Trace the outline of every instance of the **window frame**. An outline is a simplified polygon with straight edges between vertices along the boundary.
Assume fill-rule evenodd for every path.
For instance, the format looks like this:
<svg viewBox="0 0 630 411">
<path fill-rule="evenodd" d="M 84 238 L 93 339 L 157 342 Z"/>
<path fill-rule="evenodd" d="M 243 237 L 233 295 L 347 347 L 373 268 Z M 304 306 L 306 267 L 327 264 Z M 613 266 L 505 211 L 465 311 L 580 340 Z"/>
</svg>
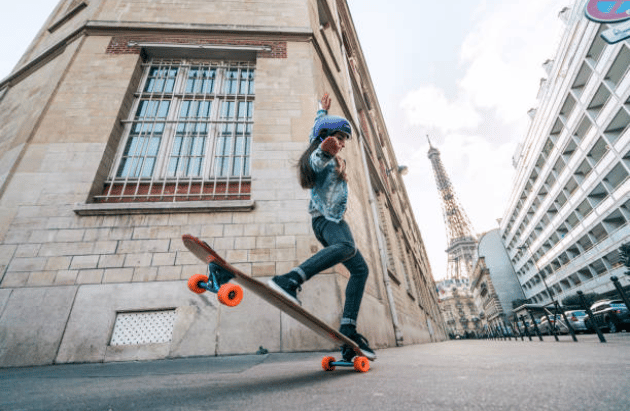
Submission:
<svg viewBox="0 0 630 411">
<path fill-rule="evenodd" d="M 122 121 L 123 128 L 113 161 L 105 179 L 103 193 L 92 196 L 95 202 L 174 202 L 211 200 L 216 201 L 235 200 L 241 196 L 248 200 L 251 189 L 251 154 L 255 92 L 255 62 L 243 60 L 180 58 L 154 58 L 143 62 L 141 79 L 132 97 L 133 102 L 127 119 Z M 132 159 L 128 171 L 123 171 L 131 139 L 137 137 L 139 141 L 155 138 L 155 130 L 141 130 L 145 122 L 152 128 L 157 125 L 163 128 L 158 137 L 158 146 L 150 173 L 145 173 L 143 163 L 149 155 L 145 152 L 139 156 L 127 156 Z M 179 137 L 183 140 L 202 138 L 204 147 L 201 157 L 200 172 L 195 174 L 183 173 L 178 165 L 172 173 L 171 161 L 176 158 L 178 163 L 184 158 L 189 160 L 197 154 L 181 151 L 175 156 L 175 142 Z M 195 68 L 207 70 L 214 73 L 214 78 L 201 78 L 203 88 L 205 81 L 212 81 L 213 85 L 208 93 L 187 92 L 187 84 L 191 81 L 190 70 Z M 208 103 L 209 115 L 202 117 L 182 116 L 182 107 L 188 102 Z M 165 83 L 160 89 L 149 89 L 149 80 L 155 70 L 170 71 L 175 70 L 172 87 L 167 89 L 168 74 L 158 78 Z M 145 103 L 157 105 L 154 115 L 148 118 L 139 116 L 140 106 Z M 228 158 L 227 175 L 217 171 L 218 158 Z M 158 116 L 159 105 L 168 100 L 168 107 L 164 117 Z M 229 148 L 219 153 L 217 149 L 222 138 L 228 141 Z M 114 185 L 122 185 L 120 196 L 111 192 Z M 188 191 L 181 193 L 180 187 L 181 182 L 188 183 Z M 142 161 L 139 170 L 133 162 L 135 158 Z M 128 187 L 137 186 L 133 194 L 127 193 Z M 229 72 L 237 72 L 236 78 L 229 80 Z M 234 82 L 233 88 L 226 89 L 228 81 Z M 223 187 L 224 199 L 218 191 L 217 187 Z M 133 129 L 137 125 L 140 130 L 134 137 Z M 196 124 L 203 124 L 204 131 L 199 131 Z M 246 113 L 241 116 L 240 109 L 245 108 Z M 187 132 L 188 128 L 193 128 L 193 133 Z M 166 188 L 174 183 L 176 188 Z M 246 73 L 246 78 L 241 77 L 241 73 Z M 228 113 L 230 105 L 234 110 Z M 207 190 L 212 186 L 211 195 Z M 243 80 L 247 89 L 243 90 Z M 144 195 L 138 191 L 148 191 Z M 148 189 L 140 188 L 148 185 Z"/>
</svg>

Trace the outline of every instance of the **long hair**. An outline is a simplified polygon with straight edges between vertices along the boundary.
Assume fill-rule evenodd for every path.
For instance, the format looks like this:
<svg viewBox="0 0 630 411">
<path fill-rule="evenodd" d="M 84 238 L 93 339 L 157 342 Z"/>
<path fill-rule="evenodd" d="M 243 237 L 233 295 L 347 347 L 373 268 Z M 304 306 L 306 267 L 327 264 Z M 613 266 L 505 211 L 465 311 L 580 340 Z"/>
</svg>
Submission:
<svg viewBox="0 0 630 411">
<path fill-rule="evenodd" d="M 310 162 L 310 158 L 313 152 L 320 146 L 320 139 L 314 139 L 310 146 L 304 151 L 299 160 L 297 165 L 298 171 L 298 176 L 300 184 L 303 189 L 310 189 L 315 186 L 316 178 L 316 174 L 311 167 Z M 336 171 L 338 175 L 342 180 L 347 181 L 346 166 L 346 161 L 337 155 L 335 158 L 337 164 Z"/>
<path fill-rule="evenodd" d="M 309 189 L 315 187 L 316 175 L 310 165 L 310 158 L 312 153 L 318 148 L 320 143 L 319 139 L 314 139 L 310 146 L 304 151 L 300 158 L 298 162 L 298 175 L 301 187 L 304 189 Z"/>
</svg>

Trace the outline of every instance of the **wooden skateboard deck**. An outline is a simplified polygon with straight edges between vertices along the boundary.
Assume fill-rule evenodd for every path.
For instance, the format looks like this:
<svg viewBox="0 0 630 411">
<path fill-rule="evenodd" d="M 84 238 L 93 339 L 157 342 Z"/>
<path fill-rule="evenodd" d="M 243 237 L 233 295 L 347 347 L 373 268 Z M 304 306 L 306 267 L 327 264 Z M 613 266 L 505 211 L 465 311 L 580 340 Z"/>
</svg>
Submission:
<svg viewBox="0 0 630 411">
<path fill-rule="evenodd" d="M 337 361 L 332 357 L 325 357 L 322 361 L 322 367 L 328 371 L 334 370 L 335 366 L 353 366 L 357 371 L 366 372 L 369 368 L 369 361 L 356 343 L 296 304 L 264 283 L 242 272 L 227 262 L 220 256 L 205 242 L 192 235 L 183 235 L 182 239 L 185 246 L 190 251 L 200 260 L 209 265 L 208 276 L 198 274 L 191 277 L 188 284 L 192 292 L 201 293 L 207 290 L 212 291 L 218 294 L 219 301 L 228 306 L 237 306 L 243 296 L 242 288 L 228 282 L 232 280 L 287 314 L 319 335 L 336 344 L 350 346 L 356 354 L 354 361 Z"/>
</svg>

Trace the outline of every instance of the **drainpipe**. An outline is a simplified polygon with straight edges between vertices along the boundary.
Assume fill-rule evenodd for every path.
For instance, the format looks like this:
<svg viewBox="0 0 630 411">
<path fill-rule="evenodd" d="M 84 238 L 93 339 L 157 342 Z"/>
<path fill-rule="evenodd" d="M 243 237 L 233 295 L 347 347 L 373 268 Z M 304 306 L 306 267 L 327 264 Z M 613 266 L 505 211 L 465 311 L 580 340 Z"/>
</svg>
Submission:
<svg viewBox="0 0 630 411">
<path fill-rule="evenodd" d="M 381 259 L 381 265 L 388 303 L 391 313 L 396 342 L 396 346 L 402 346 L 403 342 L 403 335 L 399 325 L 396 308 L 387 266 L 387 251 L 380 230 L 380 220 L 378 216 L 378 211 L 374 191 L 371 184 L 371 180 L 364 147 L 360 147 L 361 155 L 365 173 L 369 186 L 368 190 L 369 200 L 372 212 L 372 216 L 374 221 L 379 252 Z"/>
<path fill-rule="evenodd" d="M 403 335 L 399 323 L 387 267 L 387 251 L 382 238 L 380 230 L 380 220 L 378 216 L 378 211 L 366 156 L 366 149 L 363 142 L 360 142 L 361 145 L 360 150 L 365 175 L 369 186 L 368 188 L 369 202 L 371 207 L 373 220 L 375 225 L 377 241 L 381 260 L 381 265 L 388 303 L 391 313 L 395 337 L 396 346 L 402 346 L 403 342 Z M 342 57 L 350 98 L 350 102 L 355 118 L 359 119 L 358 110 L 357 112 L 354 96 L 347 58 L 347 53 L 342 40 L 341 42 Z M 336 2 L 334 4 L 337 14 L 337 30 L 341 36 L 341 18 Z"/>
</svg>

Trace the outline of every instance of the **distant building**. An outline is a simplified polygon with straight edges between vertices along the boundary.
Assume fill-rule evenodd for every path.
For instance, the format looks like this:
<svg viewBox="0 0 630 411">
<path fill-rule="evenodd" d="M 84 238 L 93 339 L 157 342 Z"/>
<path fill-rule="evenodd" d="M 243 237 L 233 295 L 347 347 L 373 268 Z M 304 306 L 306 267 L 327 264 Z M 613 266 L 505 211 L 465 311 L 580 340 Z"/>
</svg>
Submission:
<svg viewBox="0 0 630 411">
<path fill-rule="evenodd" d="M 482 330 L 477 308 L 471 292 L 469 278 L 463 278 L 461 279 L 449 279 L 443 280 L 437 283 L 437 287 L 440 304 L 439 305 L 448 333 L 451 338 L 478 335 Z"/>
<path fill-rule="evenodd" d="M 263 280 L 289 271 L 321 248 L 313 234 L 308 210 L 309 192 L 298 185 L 295 164 L 308 145 L 308 137 L 321 95 L 328 91 L 333 99 L 331 114 L 347 116 L 355 133 L 342 154 L 347 161 L 350 191 L 346 219 L 371 270 L 359 318 L 359 329 L 375 348 L 443 340 L 445 336 L 432 274 L 422 238 L 415 219 L 346 1 L 325 0 L 133 1 L 61 0 L 10 76 L 0 83 L 0 367 L 79 362 L 98 362 L 247 353 L 255 353 L 261 345 L 270 352 L 333 349 L 333 345 L 250 293 L 236 309 L 219 305 L 214 295 L 194 295 L 185 287 L 188 276 L 207 270 L 182 244 L 181 234 L 199 235 L 241 270 Z M 311 280 L 301 296 L 305 308 L 333 326 L 339 325 L 348 271 L 339 264 Z"/>
<path fill-rule="evenodd" d="M 471 289 L 476 305 L 480 311 L 479 316 L 484 326 L 488 326 L 492 329 L 509 330 L 513 315 L 512 308 L 512 301 L 524 299 L 524 295 L 506 250 L 501 240 L 499 229 L 495 229 L 483 234 L 480 238 L 478 244 L 478 258 L 471 281 Z"/>
<path fill-rule="evenodd" d="M 573 295 L 578 291 L 602 293 L 614 289 L 609 277 L 617 275 L 625 286 L 630 281 L 620 261 L 619 246 L 630 238 L 630 84 L 630 42 L 626 40 L 612 45 L 606 43 L 600 35 L 615 25 L 594 23 L 584 17 L 585 0 L 577 0 L 572 9 L 563 10 L 561 17 L 567 25 L 554 60 L 545 64 L 549 77 L 541 83 L 539 107 L 535 112 L 520 153 L 515 157 L 517 171 L 512 194 L 500 227 L 503 240 L 527 299 L 536 304 L 544 304 Z"/>
</svg>

